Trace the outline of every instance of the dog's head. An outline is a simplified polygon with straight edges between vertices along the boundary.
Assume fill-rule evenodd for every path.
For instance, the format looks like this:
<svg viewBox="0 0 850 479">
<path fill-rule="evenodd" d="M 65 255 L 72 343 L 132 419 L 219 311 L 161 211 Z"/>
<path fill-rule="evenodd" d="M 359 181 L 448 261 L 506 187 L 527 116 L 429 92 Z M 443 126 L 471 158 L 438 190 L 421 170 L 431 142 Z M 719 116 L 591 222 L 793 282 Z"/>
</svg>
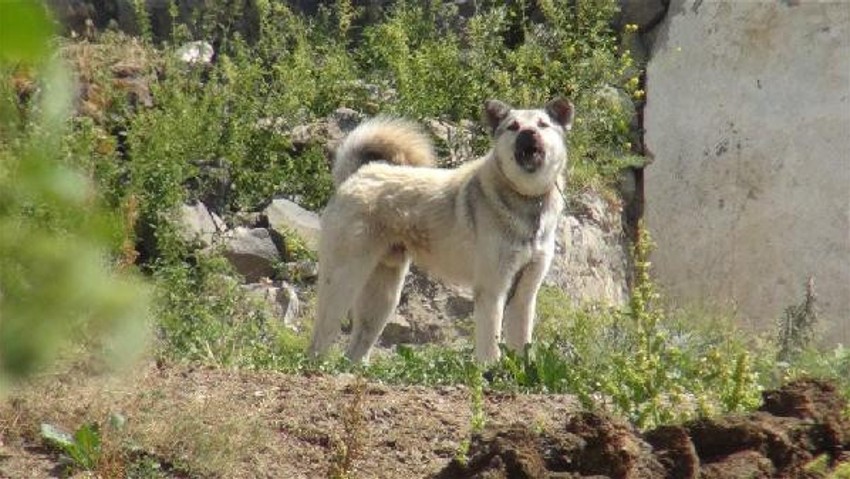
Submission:
<svg viewBox="0 0 850 479">
<path fill-rule="evenodd" d="M 574 109 L 571 102 L 562 98 L 554 98 L 541 109 L 532 109 L 526 110 L 514 109 L 499 100 L 489 100 L 485 102 L 484 113 L 485 120 L 494 138 L 494 154 L 501 170 L 519 194 L 530 196 L 538 196 L 550 190 L 555 183 L 566 162 L 566 148 L 563 136 L 571 129 Z"/>
</svg>

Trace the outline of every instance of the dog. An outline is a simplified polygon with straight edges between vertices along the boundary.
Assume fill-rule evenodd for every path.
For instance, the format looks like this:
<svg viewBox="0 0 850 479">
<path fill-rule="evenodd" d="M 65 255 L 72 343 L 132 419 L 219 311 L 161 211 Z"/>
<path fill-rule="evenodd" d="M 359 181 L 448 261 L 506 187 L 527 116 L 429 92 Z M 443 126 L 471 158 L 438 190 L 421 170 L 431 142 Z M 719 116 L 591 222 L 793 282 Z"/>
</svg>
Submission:
<svg viewBox="0 0 850 479">
<path fill-rule="evenodd" d="M 353 327 L 346 355 L 353 362 L 365 361 L 399 301 L 405 276 L 412 261 L 431 274 L 449 282 L 472 287 L 474 300 L 474 343 L 476 360 L 482 364 L 498 360 L 504 319 L 504 340 L 509 349 L 522 351 L 532 338 L 537 293 L 553 257 L 556 225 L 563 206 L 562 185 L 567 156 L 565 137 L 571 127 L 574 114 L 572 102 L 557 97 L 539 109 L 515 109 L 497 99 L 486 101 L 483 116 L 493 144 L 487 155 L 453 169 L 438 169 L 431 140 L 414 124 L 404 119 L 380 116 L 362 123 L 344 139 L 337 151 L 332 173 L 336 189 L 321 217 L 317 310 L 309 353 L 313 357 L 321 356 L 339 335 L 341 320 L 350 313 Z"/>
</svg>

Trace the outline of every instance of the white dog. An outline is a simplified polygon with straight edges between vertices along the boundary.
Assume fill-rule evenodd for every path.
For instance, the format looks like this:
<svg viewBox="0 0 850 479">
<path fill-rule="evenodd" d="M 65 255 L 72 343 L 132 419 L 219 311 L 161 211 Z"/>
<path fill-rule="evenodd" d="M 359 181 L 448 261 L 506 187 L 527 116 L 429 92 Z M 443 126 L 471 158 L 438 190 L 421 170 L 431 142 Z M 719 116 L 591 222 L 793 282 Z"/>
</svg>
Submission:
<svg viewBox="0 0 850 479">
<path fill-rule="evenodd" d="M 411 260 L 429 272 L 450 282 L 472 286 L 474 297 L 475 353 L 480 363 L 498 360 L 504 317 L 505 341 L 510 349 L 519 350 L 531 342 L 537 292 L 553 258 L 556 223 L 563 206 L 559 189 L 567 159 L 565 136 L 572 123 L 573 107 L 569 101 L 557 97 L 540 109 L 514 109 L 495 99 L 485 103 L 484 115 L 493 137 L 493 149 L 484 157 L 452 170 L 436 168 L 431 142 L 415 125 L 400 119 L 378 117 L 359 126 L 344 140 L 337 152 L 333 173 L 337 189 L 323 213 L 319 255 L 318 304 L 310 351 L 313 356 L 322 355 L 338 335 L 342 318 L 352 313 L 352 333 L 347 355 L 353 362 L 365 359 L 396 307 Z"/>
</svg>

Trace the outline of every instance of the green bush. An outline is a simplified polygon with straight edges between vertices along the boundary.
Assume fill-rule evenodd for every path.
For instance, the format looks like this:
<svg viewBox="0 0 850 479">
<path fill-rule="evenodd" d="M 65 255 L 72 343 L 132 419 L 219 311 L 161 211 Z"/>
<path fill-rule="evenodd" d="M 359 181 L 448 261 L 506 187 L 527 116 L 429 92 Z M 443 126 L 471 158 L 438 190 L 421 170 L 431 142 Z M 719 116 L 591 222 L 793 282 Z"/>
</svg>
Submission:
<svg viewBox="0 0 850 479">
<path fill-rule="evenodd" d="M 274 369 L 295 372 L 302 370 L 307 362 L 304 352 L 307 344 L 305 334 L 292 331 L 267 314 L 259 304 L 250 298 L 233 277 L 228 264 L 221 257 L 201 255 L 194 257 L 193 263 L 175 262 L 160 265 L 155 268 L 154 278 L 158 287 L 157 305 L 163 355 L 169 359 L 194 361 L 220 366 Z"/>
</svg>

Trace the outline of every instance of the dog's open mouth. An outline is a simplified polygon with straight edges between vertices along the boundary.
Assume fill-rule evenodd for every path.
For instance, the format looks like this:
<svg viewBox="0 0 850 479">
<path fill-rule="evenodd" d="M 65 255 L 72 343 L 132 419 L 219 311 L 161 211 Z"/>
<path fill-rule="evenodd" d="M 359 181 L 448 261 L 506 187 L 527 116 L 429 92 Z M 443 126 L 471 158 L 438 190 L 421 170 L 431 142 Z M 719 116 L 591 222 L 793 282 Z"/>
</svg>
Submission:
<svg viewBox="0 0 850 479">
<path fill-rule="evenodd" d="M 529 173 L 533 173 L 539 169 L 542 165 L 544 160 L 544 153 L 539 150 L 529 150 L 519 151 L 519 150 L 515 152 L 515 160 L 520 167 L 520 168 Z"/>
<path fill-rule="evenodd" d="M 545 157 L 545 153 L 542 147 L 540 138 L 533 130 L 523 130 L 517 136 L 514 155 L 516 161 L 520 168 L 529 173 L 533 173 L 539 169 L 543 164 Z"/>
</svg>

